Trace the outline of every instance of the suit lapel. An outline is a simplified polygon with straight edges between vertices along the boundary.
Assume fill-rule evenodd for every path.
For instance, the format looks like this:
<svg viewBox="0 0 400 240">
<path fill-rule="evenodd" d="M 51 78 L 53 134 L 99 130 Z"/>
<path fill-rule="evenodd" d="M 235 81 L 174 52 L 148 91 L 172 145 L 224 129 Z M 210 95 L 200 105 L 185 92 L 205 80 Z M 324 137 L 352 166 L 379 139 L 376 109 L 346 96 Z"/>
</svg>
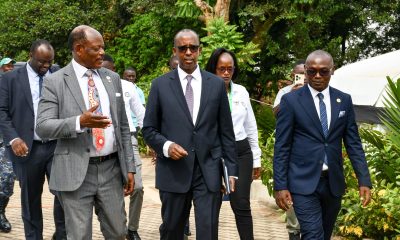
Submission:
<svg viewBox="0 0 400 240">
<path fill-rule="evenodd" d="M 185 115 L 187 117 L 191 124 L 193 124 L 192 117 L 190 116 L 190 112 L 188 108 L 184 94 L 183 95 L 182 85 L 181 85 L 177 70 L 174 70 L 173 74 L 170 75 L 170 86 L 175 97 L 178 102 L 179 106 L 182 108 Z"/>
<path fill-rule="evenodd" d="M 98 70 L 100 77 L 107 92 L 109 98 L 111 115 L 112 119 L 113 119 L 117 120 L 116 115 L 117 117 L 116 108 L 116 90 L 114 87 L 113 81 L 117 81 L 116 80 L 111 78 L 103 68 L 102 68 Z M 119 93 L 121 96 L 122 97 L 122 93 Z"/>
<path fill-rule="evenodd" d="M 72 95 L 82 112 L 82 113 L 86 111 L 87 111 L 86 107 L 82 93 L 77 77 L 71 63 L 70 64 L 66 66 L 66 71 L 64 72 L 64 76 L 65 82 L 68 87 L 73 94 Z"/>
<path fill-rule="evenodd" d="M 210 87 L 210 78 L 205 76 L 204 72 L 201 69 L 202 81 L 202 86 L 200 102 L 199 111 L 197 117 L 195 126 L 197 126 L 201 117 L 202 113 L 203 113 L 205 108 L 207 104 L 208 97 L 211 90 Z"/>
<path fill-rule="evenodd" d="M 28 102 L 28 104 L 33 113 L 34 110 L 33 107 L 32 93 L 31 92 L 29 79 L 26 66 L 27 62 L 24 66 L 17 70 L 20 73 L 17 75 L 22 77 L 19 77 L 15 80 L 19 81 L 23 92 L 23 94 Z"/>
<path fill-rule="evenodd" d="M 329 135 L 332 131 L 332 130 L 334 127 L 339 114 L 340 107 L 341 101 L 336 91 L 330 87 L 330 92 L 331 110 L 331 119 L 329 131 Z"/>
<path fill-rule="evenodd" d="M 324 138 L 322 127 L 317 111 L 315 107 L 315 104 L 310 91 L 307 85 L 305 85 L 301 90 L 303 91 L 299 94 L 299 98 L 298 101 L 302 106 L 307 115 L 308 115 L 320 133 L 322 138 Z"/>
</svg>

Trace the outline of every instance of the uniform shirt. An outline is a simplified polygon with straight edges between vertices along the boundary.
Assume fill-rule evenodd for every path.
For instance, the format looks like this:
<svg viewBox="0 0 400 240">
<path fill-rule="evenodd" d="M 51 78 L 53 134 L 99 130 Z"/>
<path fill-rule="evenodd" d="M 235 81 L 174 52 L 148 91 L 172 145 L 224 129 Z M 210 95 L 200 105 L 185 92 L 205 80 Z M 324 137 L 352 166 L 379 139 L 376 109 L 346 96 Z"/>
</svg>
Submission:
<svg viewBox="0 0 400 240">
<path fill-rule="evenodd" d="M 114 127 L 112 123 L 110 126 L 104 129 L 105 138 L 105 142 L 104 146 L 100 151 L 96 151 L 96 150 L 93 144 L 90 147 L 90 157 L 100 156 L 104 156 L 108 155 L 117 151 L 115 138 Z M 102 115 L 112 119 L 111 114 L 110 107 L 110 103 L 108 94 L 99 75 L 97 70 L 93 70 L 93 78 L 94 82 L 99 94 L 100 103 L 102 111 Z M 87 68 L 83 66 L 78 63 L 73 59 L 72 64 L 74 71 L 77 77 L 83 98 L 87 109 L 89 109 L 88 88 L 88 78 L 86 75 Z M 77 116 L 76 125 L 76 132 L 82 132 L 80 124 L 80 116 Z"/>
<path fill-rule="evenodd" d="M 261 150 L 258 143 L 258 133 L 256 121 L 252 107 L 250 101 L 249 95 L 246 89 L 242 86 L 231 82 L 231 88 L 230 97 L 228 93 L 228 98 L 230 102 L 232 118 L 235 136 L 236 141 L 244 140 L 246 137 L 248 140 L 252 151 L 253 159 L 253 168 L 261 167 Z"/>
<path fill-rule="evenodd" d="M 125 105 L 125 109 L 129 125 L 130 131 L 131 132 L 136 132 L 136 127 L 133 121 L 131 114 L 132 112 L 135 116 L 137 121 L 138 126 L 141 127 L 143 126 L 143 122 L 145 111 L 145 109 L 141 102 L 140 98 L 133 83 L 130 82 L 126 80 L 121 80 L 123 96 Z"/>
<path fill-rule="evenodd" d="M 324 102 L 326 107 L 327 117 L 328 128 L 329 130 L 331 118 L 331 104 L 330 99 L 329 86 L 321 92 L 324 95 L 324 97 L 323 102 Z M 319 103 L 320 101 L 318 96 L 317 95 L 319 92 L 311 87 L 309 84 L 308 87 L 311 93 L 319 118 L 320 118 L 320 110 Z M 324 162 L 323 166 L 323 170 L 328 170 L 328 167 Z"/>
<path fill-rule="evenodd" d="M 195 125 L 198 114 L 200 105 L 201 96 L 202 84 L 202 79 L 200 69 L 198 65 L 192 74 L 189 74 L 193 77 L 191 81 L 191 85 L 193 90 L 193 119 L 192 117 L 193 125 L 194 123 Z M 188 82 L 186 78 L 188 74 L 184 71 L 178 66 L 178 74 L 182 88 L 183 94 L 185 94 L 186 90 L 186 86 Z M 163 145 L 163 153 L 165 157 L 169 157 L 168 151 L 169 147 L 173 142 L 169 141 L 165 141 L 167 142 Z"/>
</svg>

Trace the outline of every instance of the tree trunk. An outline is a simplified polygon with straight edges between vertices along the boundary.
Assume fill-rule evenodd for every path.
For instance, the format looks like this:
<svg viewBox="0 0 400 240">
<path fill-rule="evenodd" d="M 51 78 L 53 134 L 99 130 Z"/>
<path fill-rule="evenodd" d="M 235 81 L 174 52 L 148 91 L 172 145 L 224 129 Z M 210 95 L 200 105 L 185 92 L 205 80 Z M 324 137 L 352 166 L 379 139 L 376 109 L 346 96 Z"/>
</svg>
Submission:
<svg viewBox="0 0 400 240">
<path fill-rule="evenodd" d="M 200 0 L 194 0 L 194 2 L 198 8 L 202 11 L 203 15 L 200 19 L 207 25 L 210 21 L 216 18 L 222 17 L 226 23 L 229 21 L 229 9 L 231 1 L 232 0 L 217 0 L 217 1 L 214 7 L 212 7 L 204 1 Z"/>
</svg>

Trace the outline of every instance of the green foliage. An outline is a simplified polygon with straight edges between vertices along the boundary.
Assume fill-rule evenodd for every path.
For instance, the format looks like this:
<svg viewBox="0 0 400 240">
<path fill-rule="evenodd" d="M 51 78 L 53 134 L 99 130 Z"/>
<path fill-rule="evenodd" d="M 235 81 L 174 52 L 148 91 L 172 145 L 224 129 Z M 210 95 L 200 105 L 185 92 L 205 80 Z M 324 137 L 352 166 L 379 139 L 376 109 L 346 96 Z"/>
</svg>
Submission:
<svg viewBox="0 0 400 240">
<path fill-rule="evenodd" d="M 198 17 L 202 14 L 200 10 L 195 4 L 193 0 L 177 0 L 175 4 L 175 5 L 178 9 L 177 16 L 182 17 L 194 18 Z"/>
<path fill-rule="evenodd" d="M 382 121 L 389 131 L 389 136 L 391 140 L 398 148 L 400 151 L 400 128 L 399 130 L 400 122 L 400 79 L 395 82 L 389 77 L 387 77 L 388 84 L 386 94 L 387 92 L 387 97 L 384 98 L 384 105 L 385 107 L 383 115 L 381 117 Z"/>
<path fill-rule="evenodd" d="M 67 41 L 69 32 L 76 26 L 82 24 L 90 25 L 102 32 L 106 41 L 113 37 L 113 33 L 118 27 L 119 22 L 118 8 L 111 2 L 103 0 L 89 1 L 50 0 L 44 1 L 35 0 L 29 1 L 19 1 L 5 0 L 0 3 L 0 19 L 2 19 L 0 26 L 0 55 L 5 55 L 14 57 L 19 61 L 27 61 L 26 56 L 32 42 L 37 39 L 46 39 L 54 46 L 56 55 L 54 60 L 61 65 L 63 65 L 70 61 L 71 54 L 67 47 Z"/>
<path fill-rule="evenodd" d="M 114 41 L 114 46 L 108 50 L 113 56 L 115 61 L 117 70 L 122 73 L 125 68 L 131 66 L 136 68 L 140 86 L 146 94 L 150 81 L 168 71 L 168 61 L 172 55 L 173 39 L 176 32 L 188 25 L 192 25 L 195 31 L 198 25 L 193 20 L 187 19 L 175 18 L 172 22 L 169 16 L 160 16 L 159 13 L 151 11 L 143 14 L 134 14 L 130 23 L 120 31 Z"/>
<path fill-rule="evenodd" d="M 251 66 L 255 65 L 254 55 L 260 52 L 260 50 L 257 45 L 251 42 L 245 43 L 243 34 L 237 30 L 239 28 L 235 25 L 230 25 L 221 18 L 217 18 L 209 22 L 209 25 L 204 28 L 210 34 L 200 39 L 203 45 L 202 53 L 198 61 L 204 66 L 208 60 L 211 55 L 212 51 L 218 48 L 223 47 L 235 52 L 239 65 L 241 69 L 252 70 Z"/>
<path fill-rule="evenodd" d="M 262 151 L 261 162 L 261 179 L 263 184 L 267 187 L 269 195 L 272 196 L 274 191 L 273 190 L 273 156 L 275 140 L 275 135 L 276 134 L 272 133 L 268 135 L 263 134 L 262 131 L 259 131 L 259 144 Z"/>
</svg>

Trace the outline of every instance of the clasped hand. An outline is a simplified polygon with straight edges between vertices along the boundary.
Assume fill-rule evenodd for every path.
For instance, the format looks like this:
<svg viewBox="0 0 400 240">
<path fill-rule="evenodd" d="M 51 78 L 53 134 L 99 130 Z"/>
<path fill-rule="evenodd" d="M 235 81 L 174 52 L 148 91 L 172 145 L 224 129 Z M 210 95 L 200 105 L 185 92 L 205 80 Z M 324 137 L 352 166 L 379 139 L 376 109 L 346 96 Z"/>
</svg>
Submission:
<svg viewBox="0 0 400 240">
<path fill-rule="evenodd" d="M 100 105 L 98 105 L 91 107 L 88 111 L 84 112 L 80 117 L 80 125 L 81 127 L 92 128 L 105 128 L 109 127 L 112 123 L 111 119 L 110 119 L 106 116 L 101 115 L 94 113 L 97 108 Z"/>
</svg>

